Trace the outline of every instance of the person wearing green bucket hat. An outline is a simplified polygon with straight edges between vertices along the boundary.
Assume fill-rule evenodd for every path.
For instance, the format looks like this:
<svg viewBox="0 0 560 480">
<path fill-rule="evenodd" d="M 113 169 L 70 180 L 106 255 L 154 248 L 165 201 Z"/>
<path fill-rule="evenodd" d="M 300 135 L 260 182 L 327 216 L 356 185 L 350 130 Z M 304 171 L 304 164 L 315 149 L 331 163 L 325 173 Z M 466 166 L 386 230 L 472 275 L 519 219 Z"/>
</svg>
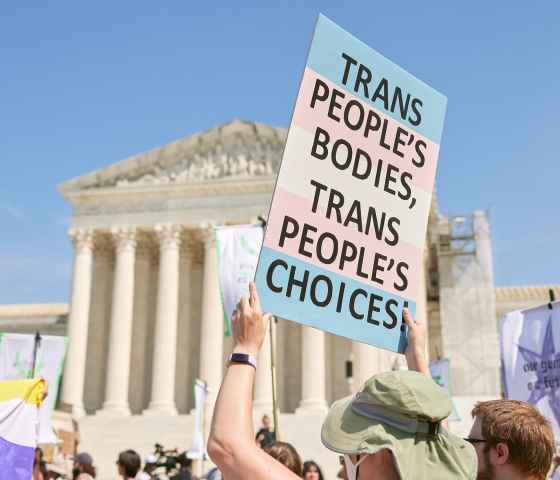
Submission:
<svg viewBox="0 0 560 480">
<path fill-rule="evenodd" d="M 440 423 L 451 413 L 451 403 L 446 393 L 429 378 L 425 354 L 427 325 L 414 322 L 407 311 L 404 318 L 409 330 L 406 358 L 410 370 L 378 374 L 369 379 L 357 395 L 335 402 L 331 408 L 322 430 L 322 441 L 327 448 L 344 455 L 348 480 L 475 480 L 477 473 L 477 458 L 473 446 L 448 432 Z M 256 358 L 264 340 L 270 315 L 262 313 L 255 285 L 250 283 L 250 297 L 241 299 L 232 317 L 234 349 L 217 398 L 207 448 L 211 458 L 228 480 L 296 480 L 298 477 L 255 445 L 252 421 L 252 394 L 255 378 Z"/>
<path fill-rule="evenodd" d="M 448 417 L 452 410 L 451 400 L 444 390 L 424 374 L 412 371 L 394 371 L 375 375 L 368 380 L 357 394 L 338 401 L 333 404 L 323 425 L 321 435 L 324 446 L 344 456 L 348 480 L 360 479 L 407 480 L 445 480 L 452 479 L 471 480 L 476 478 L 477 468 L 477 459 L 475 450 L 469 443 L 451 434 L 441 424 L 442 420 Z"/>
</svg>

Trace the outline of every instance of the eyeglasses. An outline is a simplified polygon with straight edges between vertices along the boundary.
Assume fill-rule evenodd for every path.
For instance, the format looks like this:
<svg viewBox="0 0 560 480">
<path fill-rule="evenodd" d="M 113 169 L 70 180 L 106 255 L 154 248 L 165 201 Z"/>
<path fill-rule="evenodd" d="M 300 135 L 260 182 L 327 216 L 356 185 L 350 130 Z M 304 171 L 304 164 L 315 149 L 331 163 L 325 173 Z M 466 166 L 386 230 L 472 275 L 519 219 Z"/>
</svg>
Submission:
<svg viewBox="0 0 560 480">
<path fill-rule="evenodd" d="M 488 441 L 484 439 L 473 438 L 469 437 L 464 437 L 463 440 L 474 445 L 478 443 L 483 443 Z"/>
</svg>

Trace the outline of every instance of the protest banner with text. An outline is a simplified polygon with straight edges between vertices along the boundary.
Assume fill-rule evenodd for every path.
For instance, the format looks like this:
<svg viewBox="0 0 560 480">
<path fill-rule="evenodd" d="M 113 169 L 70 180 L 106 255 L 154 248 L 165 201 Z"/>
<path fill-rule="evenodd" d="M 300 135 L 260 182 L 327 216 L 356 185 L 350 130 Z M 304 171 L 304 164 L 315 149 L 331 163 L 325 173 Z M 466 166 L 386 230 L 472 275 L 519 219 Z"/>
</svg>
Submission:
<svg viewBox="0 0 560 480">
<path fill-rule="evenodd" d="M 446 98 L 345 31 L 321 14 L 317 23 L 295 106 L 269 215 L 267 228 L 257 270 L 256 280 L 264 308 L 278 316 L 355 340 L 402 353 L 406 346 L 406 329 L 402 322 L 402 310 L 406 305 L 414 316 L 419 292 L 422 257 L 446 104 Z"/>
<path fill-rule="evenodd" d="M 551 423 L 557 442 L 560 442 L 560 300 L 552 303 L 529 309 L 511 312 L 503 316 L 500 323 L 500 340 L 502 359 L 504 397 L 510 399 L 521 400 L 536 406 L 539 410 Z"/>
</svg>

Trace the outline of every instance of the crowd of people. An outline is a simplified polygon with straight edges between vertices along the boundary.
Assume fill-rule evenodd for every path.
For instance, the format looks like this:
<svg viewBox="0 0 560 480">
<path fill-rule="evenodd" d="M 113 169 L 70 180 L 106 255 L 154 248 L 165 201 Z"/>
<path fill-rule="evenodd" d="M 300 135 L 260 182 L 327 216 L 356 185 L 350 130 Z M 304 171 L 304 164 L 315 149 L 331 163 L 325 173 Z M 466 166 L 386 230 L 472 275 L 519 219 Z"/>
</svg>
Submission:
<svg viewBox="0 0 560 480">
<path fill-rule="evenodd" d="M 559 457 L 554 457 L 555 447 L 554 435 L 549 422 L 529 403 L 511 400 L 498 400 L 479 402 L 472 411 L 473 425 L 468 438 L 458 438 L 447 429 L 447 419 L 452 411 L 452 404 L 448 394 L 430 378 L 426 351 L 427 327 L 425 323 L 415 321 L 405 308 L 403 317 L 408 329 L 408 343 L 405 353 L 408 370 L 384 372 L 373 375 L 356 394 L 340 400 L 332 405 L 322 426 L 321 441 L 326 448 L 339 455 L 341 466 L 336 478 L 347 480 L 544 480 L 549 477 L 560 480 Z M 132 449 L 120 453 L 116 461 L 116 472 L 124 480 L 325 480 L 324 473 L 314 460 L 302 461 L 298 451 L 289 443 L 276 440 L 269 416 L 263 415 L 261 428 L 254 435 L 252 400 L 257 357 L 264 340 L 270 315 L 262 313 L 255 285 L 250 284 L 250 297 L 241 299 L 232 317 L 234 351 L 225 373 L 215 406 L 208 446 L 209 454 L 216 466 L 199 478 L 192 473 L 192 462 L 185 453 L 173 457 L 173 475 L 163 475 L 157 470 L 162 466 L 160 458 L 150 455 L 145 458 L 143 468 L 139 454 Z M 74 457 L 73 480 L 92 480 L 97 478 L 92 456 L 83 451 Z M 32 480 L 45 480 L 59 478 L 46 469 L 41 449 L 36 449 Z"/>
<path fill-rule="evenodd" d="M 356 480 L 545 480 L 550 473 L 555 451 L 554 436 L 549 422 L 530 404 L 512 400 L 498 400 L 479 402 L 472 411 L 474 422 L 468 438 L 460 438 L 447 430 L 447 419 L 452 411 L 452 403 L 447 393 L 430 378 L 427 357 L 427 325 L 420 321 L 416 322 L 405 308 L 402 316 L 408 330 L 408 342 L 405 354 L 408 370 L 379 373 L 372 376 L 356 394 L 338 401 L 332 405 L 322 427 L 321 440 L 324 446 L 340 456 L 343 467 L 338 478 Z M 289 480 L 322 478 L 321 470 L 315 463 L 306 463 L 306 470 L 296 450 L 289 443 L 273 442 L 263 448 L 254 441 L 252 421 L 252 395 L 255 379 L 256 359 L 264 340 L 270 315 L 262 312 L 255 284 L 250 284 L 250 297 L 241 299 L 232 315 L 234 350 L 223 379 L 214 411 L 208 447 L 210 456 L 227 480 Z"/>
<path fill-rule="evenodd" d="M 116 472 L 121 480 L 223 480 L 221 472 L 215 467 L 211 468 L 200 478 L 192 473 L 192 461 L 183 453 L 174 458 L 171 467 L 173 474 L 162 473 L 169 465 L 169 461 L 162 462 L 155 455 L 151 454 L 145 457 L 143 468 L 140 455 L 131 448 L 120 453 L 116 461 Z M 324 480 L 323 474 L 318 464 L 311 460 L 302 463 L 298 453 L 290 443 L 274 441 L 274 433 L 270 428 L 270 419 L 265 414 L 259 437 L 256 441 L 269 455 L 285 465 L 305 480 Z M 81 452 L 73 457 L 72 480 L 95 480 L 97 476 L 93 458 L 88 452 Z M 48 469 L 46 463 L 43 459 L 43 450 L 36 447 L 32 480 L 56 480 L 65 477 L 57 472 Z"/>
<path fill-rule="evenodd" d="M 115 472 L 121 480 L 201 480 L 192 474 L 192 460 L 188 459 L 185 453 L 175 456 L 171 465 L 169 460 L 163 462 L 152 454 L 145 457 L 143 468 L 140 455 L 132 449 L 128 449 L 119 453 L 118 457 L 115 463 Z M 93 458 L 88 452 L 81 452 L 74 456 L 71 480 L 93 480 L 97 478 L 97 474 Z M 54 480 L 67 478 L 63 473 L 47 469 L 41 448 L 36 448 L 35 455 L 32 480 Z M 202 478 L 210 480 L 218 480 L 206 475 Z M 171 470 L 173 474 L 161 473 L 167 471 Z"/>
</svg>

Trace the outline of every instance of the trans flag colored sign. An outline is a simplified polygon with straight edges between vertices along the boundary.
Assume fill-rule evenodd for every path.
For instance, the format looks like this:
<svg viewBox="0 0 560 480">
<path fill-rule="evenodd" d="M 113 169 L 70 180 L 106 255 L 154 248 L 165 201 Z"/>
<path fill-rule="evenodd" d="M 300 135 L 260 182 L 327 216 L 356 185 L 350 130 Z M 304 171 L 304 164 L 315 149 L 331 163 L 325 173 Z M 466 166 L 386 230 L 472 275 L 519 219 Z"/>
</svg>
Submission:
<svg viewBox="0 0 560 480">
<path fill-rule="evenodd" d="M 402 321 L 402 310 L 406 305 L 414 316 L 418 299 L 424 242 L 446 105 L 445 97 L 348 33 L 324 16 L 319 15 L 294 110 L 269 215 L 267 228 L 256 274 L 257 285 L 263 307 L 277 316 L 354 340 L 402 353 L 406 347 L 406 329 Z"/>
</svg>

